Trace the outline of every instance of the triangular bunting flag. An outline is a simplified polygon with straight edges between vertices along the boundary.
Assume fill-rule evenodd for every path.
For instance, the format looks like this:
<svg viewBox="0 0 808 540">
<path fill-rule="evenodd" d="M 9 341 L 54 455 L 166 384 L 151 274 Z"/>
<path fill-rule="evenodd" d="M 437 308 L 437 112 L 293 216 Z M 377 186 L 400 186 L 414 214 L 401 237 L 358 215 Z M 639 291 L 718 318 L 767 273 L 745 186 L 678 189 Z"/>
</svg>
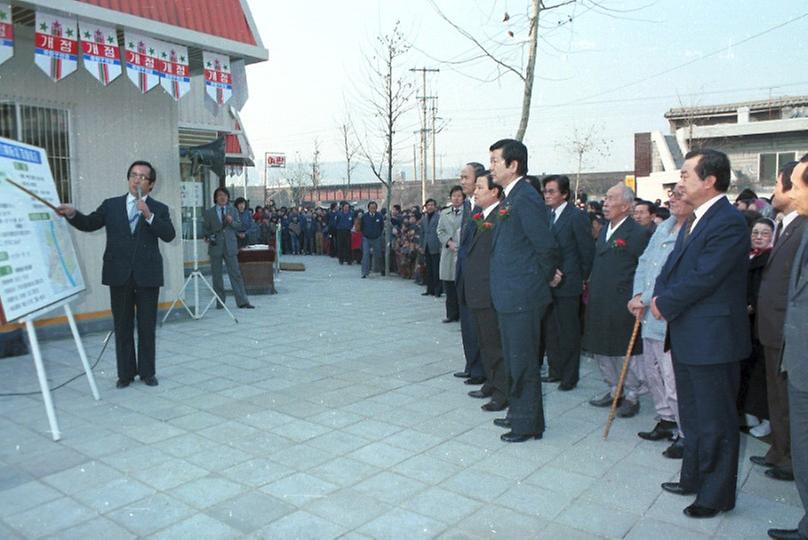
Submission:
<svg viewBox="0 0 808 540">
<path fill-rule="evenodd" d="M 206 94 L 217 104 L 221 106 L 229 100 L 232 94 L 232 78 L 230 70 L 230 60 L 228 56 L 203 51 L 203 63 L 205 79 Z"/>
<path fill-rule="evenodd" d="M 55 13 L 37 10 L 36 14 L 35 27 L 35 63 L 54 81 L 59 81 L 74 72 L 77 67 L 78 40 L 76 18 Z"/>
<path fill-rule="evenodd" d="M 187 48 L 163 41 L 158 41 L 158 59 L 157 63 L 161 78 L 160 83 L 163 89 L 177 101 L 190 90 L 190 74 Z"/>
<path fill-rule="evenodd" d="M 84 19 L 79 19 L 79 30 L 83 62 L 85 69 L 105 86 L 118 77 L 122 72 L 120 50 L 115 29 Z"/>
<path fill-rule="evenodd" d="M 124 37 L 125 43 L 127 76 L 142 93 L 146 93 L 157 85 L 160 79 L 160 74 L 157 68 L 157 47 L 155 39 L 131 32 L 125 31 Z"/>
<path fill-rule="evenodd" d="M 0 3 L 0 65 L 13 56 L 14 48 L 14 37 L 11 6 L 7 3 Z"/>
</svg>

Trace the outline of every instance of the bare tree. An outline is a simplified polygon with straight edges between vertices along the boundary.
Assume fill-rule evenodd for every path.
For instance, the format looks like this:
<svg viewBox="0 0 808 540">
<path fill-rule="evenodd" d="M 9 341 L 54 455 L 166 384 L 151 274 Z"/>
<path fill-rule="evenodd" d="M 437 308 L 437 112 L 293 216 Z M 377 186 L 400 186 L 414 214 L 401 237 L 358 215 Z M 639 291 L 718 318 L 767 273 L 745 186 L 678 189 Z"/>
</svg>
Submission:
<svg viewBox="0 0 808 540">
<path fill-rule="evenodd" d="M 552 5 L 546 5 L 543 0 L 530 0 L 530 12 L 527 18 L 527 38 L 516 44 L 505 44 L 495 42 L 490 45 L 484 42 L 473 33 L 463 28 L 452 20 L 440 10 L 434 0 L 430 0 L 438 15 L 464 37 L 473 43 L 476 49 L 480 51 L 482 56 L 492 61 L 500 72 L 511 73 L 518 77 L 523 83 L 522 102 L 520 120 L 515 138 L 519 141 L 523 140 L 529 121 L 535 75 L 535 67 L 538 48 L 539 26 L 539 20 L 541 13 L 575 3 L 576 0 L 565 0 Z M 501 49 L 504 44 L 506 49 L 516 45 L 522 50 L 527 46 L 527 59 L 523 66 L 518 65 L 512 60 L 507 52 L 500 54 L 495 53 L 496 49 Z M 502 22 L 508 24 L 513 22 L 514 18 L 506 12 Z M 508 35 L 511 39 L 517 36 L 514 30 L 507 30 Z M 481 56 L 475 56 L 467 61 L 477 60 Z"/>
<path fill-rule="evenodd" d="M 601 135 L 603 127 L 601 126 L 590 125 L 587 129 L 580 129 L 576 126 L 573 130 L 573 134 L 560 145 L 563 149 L 569 153 L 576 159 L 577 165 L 574 197 L 577 198 L 580 186 L 580 176 L 583 168 L 589 164 L 589 160 L 594 153 L 604 158 L 609 155 L 609 149 L 613 141 L 605 138 Z"/>
<path fill-rule="evenodd" d="M 312 156 L 312 160 L 310 164 L 311 172 L 309 175 L 311 179 L 311 185 L 315 188 L 319 187 L 320 181 L 320 177 L 321 173 L 320 168 L 320 146 L 319 139 L 315 137 L 314 142 L 314 148 Z"/>
<path fill-rule="evenodd" d="M 288 173 L 286 177 L 288 195 L 291 201 L 294 206 L 299 207 L 307 194 L 312 190 L 312 174 L 308 172 L 308 168 L 304 165 L 299 153 L 296 155 L 295 164 L 291 167 L 287 169 Z"/>
<path fill-rule="evenodd" d="M 347 116 L 345 121 L 342 122 L 339 127 L 342 140 L 343 148 L 346 164 L 346 178 L 347 186 L 350 186 L 352 171 L 356 168 L 357 164 L 354 158 L 358 151 L 358 146 L 356 143 L 355 138 L 352 132 L 352 124 L 350 116 Z"/>
<path fill-rule="evenodd" d="M 366 57 L 368 82 L 361 88 L 368 93 L 360 98 L 365 107 L 364 137 L 357 137 L 358 152 L 367 163 L 374 175 L 386 188 L 385 207 L 385 256 L 386 272 L 389 276 L 391 232 L 390 211 L 393 188 L 393 170 L 396 153 L 395 140 L 397 128 L 403 115 L 411 109 L 410 99 L 414 91 L 414 86 L 398 73 L 403 71 L 400 65 L 402 57 L 410 50 L 397 22 L 389 34 L 377 36 L 374 50 Z"/>
</svg>

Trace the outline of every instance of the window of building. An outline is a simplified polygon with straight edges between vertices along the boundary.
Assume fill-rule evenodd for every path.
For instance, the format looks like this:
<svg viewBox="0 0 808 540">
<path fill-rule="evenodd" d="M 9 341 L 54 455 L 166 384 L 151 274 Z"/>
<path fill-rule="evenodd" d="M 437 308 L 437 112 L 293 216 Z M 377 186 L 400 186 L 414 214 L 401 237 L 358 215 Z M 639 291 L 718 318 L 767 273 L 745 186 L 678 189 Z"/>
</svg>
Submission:
<svg viewBox="0 0 808 540">
<path fill-rule="evenodd" d="M 49 164 L 53 175 L 59 197 L 62 202 L 71 202 L 69 115 L 67 110 L 9 102 L 0 102 L 0 137 L 8 138 L 43 148 L 47 152 Z"/>
<path fill-rule="evenodd" d="M 796 152 L 780 152 L 778 153 L 763 153 L 759 154 L 759 173 L 758 177 L 760 185 L 774 185 L 776 181 L 777 175 L 780 169 L 788 162 L 796 159 Z"/>
</svg>

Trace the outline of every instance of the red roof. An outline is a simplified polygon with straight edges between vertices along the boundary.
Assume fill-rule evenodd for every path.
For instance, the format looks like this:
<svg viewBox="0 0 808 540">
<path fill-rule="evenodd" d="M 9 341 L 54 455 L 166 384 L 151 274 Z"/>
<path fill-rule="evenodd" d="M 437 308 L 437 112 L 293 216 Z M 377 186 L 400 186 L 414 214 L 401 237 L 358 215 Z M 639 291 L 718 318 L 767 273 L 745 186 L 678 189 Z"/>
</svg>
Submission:
<svg viewBox="0 0 808 540">
<path fill-rule="evenodd" d="M 242 8 L 240 0 L 78 0 L 84 3 L 149 19 L 159 22 L 200 32 L 251 45 L 257 44 Z"/>
</svg>

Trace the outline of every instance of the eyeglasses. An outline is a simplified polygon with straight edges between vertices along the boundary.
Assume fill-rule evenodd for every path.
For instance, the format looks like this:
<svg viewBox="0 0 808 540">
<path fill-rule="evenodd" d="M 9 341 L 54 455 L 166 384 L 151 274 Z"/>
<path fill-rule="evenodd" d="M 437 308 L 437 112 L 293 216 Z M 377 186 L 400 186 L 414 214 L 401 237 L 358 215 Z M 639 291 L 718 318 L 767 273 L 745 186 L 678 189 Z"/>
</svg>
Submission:
<svg viewBox="0 0 808 540">
<path fill-rule="evenodd" d="M 763 237 L 768 236 L 772 236 L 773 232 L 767 230 L 765 231 L 753 231 L 751 232 L 751 236 L 758 236 Z"/>
<path fill-rule="evenodd" d="M 150 180 L 150 175 L 147 175 L 135 173 L 129 173 L 128 178 L 133 179 L 138 179 L 142 181 L 145 180 Z"/>
</svg>

